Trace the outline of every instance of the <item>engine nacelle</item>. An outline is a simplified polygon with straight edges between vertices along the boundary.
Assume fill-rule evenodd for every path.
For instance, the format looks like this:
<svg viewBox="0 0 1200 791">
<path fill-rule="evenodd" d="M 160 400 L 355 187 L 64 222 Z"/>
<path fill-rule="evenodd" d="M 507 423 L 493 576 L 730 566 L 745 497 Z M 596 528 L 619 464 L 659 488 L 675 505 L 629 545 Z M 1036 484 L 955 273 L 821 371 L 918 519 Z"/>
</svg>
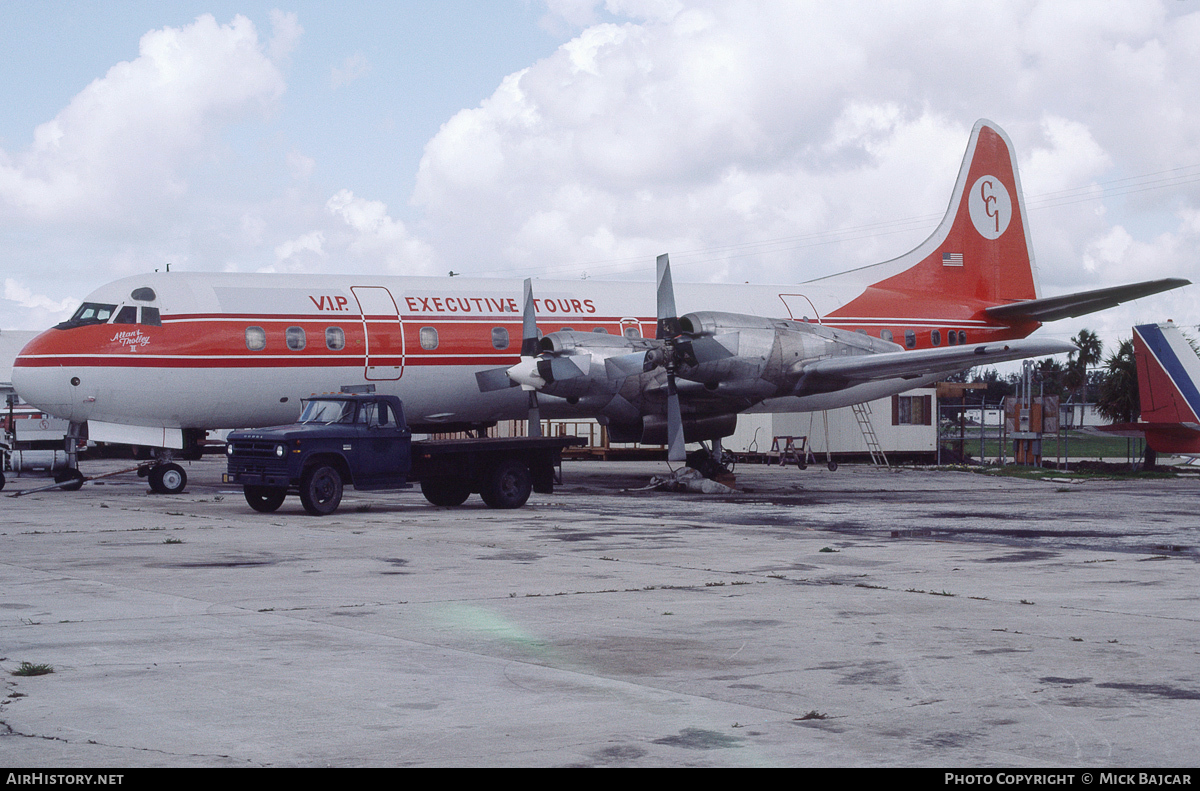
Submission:
<svg viewBox="0 0 1200 791">
<path fill-rule="evenodd" d="M 681 327 L 690 337 L 693 354 L 685 356 L 677 370 L 677 377 L 701 383 L 718 391 L 763 393 L 762 383 L 768 383 L 776 391 L 771 395 L 782 395 L 791 391 L 805 363 L 814 360 L 840 356 L 900 351 L 899 345 L 859 333 L 840 330 L 818 324 L 750 315 L 707 311 L 687 314 L 681 318 Z"/>
</svg>

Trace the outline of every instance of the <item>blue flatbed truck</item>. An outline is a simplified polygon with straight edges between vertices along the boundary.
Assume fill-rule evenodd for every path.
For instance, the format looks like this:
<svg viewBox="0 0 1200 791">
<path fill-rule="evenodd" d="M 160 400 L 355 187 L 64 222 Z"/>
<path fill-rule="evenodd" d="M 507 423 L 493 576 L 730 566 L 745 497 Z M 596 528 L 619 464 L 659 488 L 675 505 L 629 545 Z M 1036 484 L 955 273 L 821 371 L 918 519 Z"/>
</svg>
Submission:
<svg viewBox="0 0 1200 791">
<path fill-rule="evenodd" d="M 309 397 L 296 424 L 234 431 L 227 437 L 225 482 L 242 485 L 246 501 L 255 511 L 272 512 L 280 507 L 290 492 L 298 495 L 305 510 L 314 515 L 329 515 L 338 508 L 346 484 L 358 490 L 381 490 L 407 488 L 417 481 L 425 498 L 434 505 L 458 506 L 475 492 L 492 508 L 520 508 L 533 491 L 551 493 L 563 448 L 584 443 L 583 437 L 548 437 L 479 438 L 413 441 L 400 398 L 384 395 L 337 394 Z"/>
</svg>

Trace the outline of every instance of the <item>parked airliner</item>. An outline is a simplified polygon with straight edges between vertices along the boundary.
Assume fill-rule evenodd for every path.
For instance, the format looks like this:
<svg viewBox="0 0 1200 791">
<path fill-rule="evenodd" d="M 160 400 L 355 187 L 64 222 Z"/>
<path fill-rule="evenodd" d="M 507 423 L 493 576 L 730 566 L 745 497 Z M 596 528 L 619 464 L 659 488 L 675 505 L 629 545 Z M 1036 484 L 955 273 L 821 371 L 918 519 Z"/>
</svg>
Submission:
<svg viewBox="0 0 1200 791">
<path fill-rule="evenodd" d="M 91 292 L 71 319 L 35 337 L 14 361 L 13 384 L 25 400 L 86 430 L 91 440 L 160 447 L 165 468 L 171 450 L 192 446 L 206 429 L 271 425 L 293 420 L 310 393 L 369 389 L 402 397 L 414 431 L 453 430 L 528 416 L 532 389 L 543 418 L 596 417 L 607 423 L 613 441 L 665 441 L 673 409 L 689 442 L 731 435 L 739 412 L 818 411 L 885 397 L 973 366 L 1073 350 L 1064 342 L 1025 338 L 1045 321 L 1082 314 L 1189 283 L 1171 278 L 1050 298 L 1040 296 L 1013 144 L 997 126 L 981 119 L 973 129 L 946 215 L 929 240 L 897 259 L 794 285 L 679 285 L 672 300 L 689 313 L 664 315 L 662 294 L 641 283 L 538 280 L 531 296 L 540 344 L 523 343 L 524 289 L 520 280 L 336 275 L 157 273 L 124 278 Z M 155 488 L 173 488 L 153 474 Z"/>
</svg>

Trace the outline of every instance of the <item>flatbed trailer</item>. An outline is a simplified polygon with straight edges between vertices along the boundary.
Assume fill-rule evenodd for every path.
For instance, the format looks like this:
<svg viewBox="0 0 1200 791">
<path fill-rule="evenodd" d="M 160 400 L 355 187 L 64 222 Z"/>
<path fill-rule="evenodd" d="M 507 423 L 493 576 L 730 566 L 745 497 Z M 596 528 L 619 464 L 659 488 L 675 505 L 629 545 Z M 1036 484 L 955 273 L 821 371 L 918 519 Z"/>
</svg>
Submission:
<svg viewBox="0 0 1200 791">
<path fill-rule="evenodd" d="M 275 512 L 290 493 L 297 494 L 308 513 L 325 516 L 337 510 L 346 484 L 358 490 L 402 489 L 418 482 L 425 498 L 436 506 L 458 506 L 476 492 L 492 508 L 519 508 L 526 502 L 531 492 L 552 493 L 563 449 L 586 441 L 577 437 L 532 437 L 413 440 L 404 418 L 403 405 L 396 396 L 338 394 L 309 398 L 296 424 L 231 432 L 228 438 L 226 483 L 241 484 L 248 504 L 259 512 Z"/>
</svg>

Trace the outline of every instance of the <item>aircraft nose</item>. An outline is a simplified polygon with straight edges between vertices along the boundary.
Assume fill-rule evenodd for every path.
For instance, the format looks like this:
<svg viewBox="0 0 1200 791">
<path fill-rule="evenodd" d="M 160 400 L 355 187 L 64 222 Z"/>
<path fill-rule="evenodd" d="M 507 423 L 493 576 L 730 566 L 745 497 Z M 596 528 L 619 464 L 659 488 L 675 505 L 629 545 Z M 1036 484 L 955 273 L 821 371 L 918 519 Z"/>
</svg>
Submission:
<svg viewBox="0 0 1200 791">
<path fill-rule="evenodd" d="M 53 357 L 50 342 L 47 338 L 48 333 L 42 333 L 27 344 L 16 358 L 12 373 L 12 383 L 18 395 L 27 403 L 58 417 L 74 419 L 75 403 L 73 398 L 71 381 L 72 373 Z"/>
</svg>

